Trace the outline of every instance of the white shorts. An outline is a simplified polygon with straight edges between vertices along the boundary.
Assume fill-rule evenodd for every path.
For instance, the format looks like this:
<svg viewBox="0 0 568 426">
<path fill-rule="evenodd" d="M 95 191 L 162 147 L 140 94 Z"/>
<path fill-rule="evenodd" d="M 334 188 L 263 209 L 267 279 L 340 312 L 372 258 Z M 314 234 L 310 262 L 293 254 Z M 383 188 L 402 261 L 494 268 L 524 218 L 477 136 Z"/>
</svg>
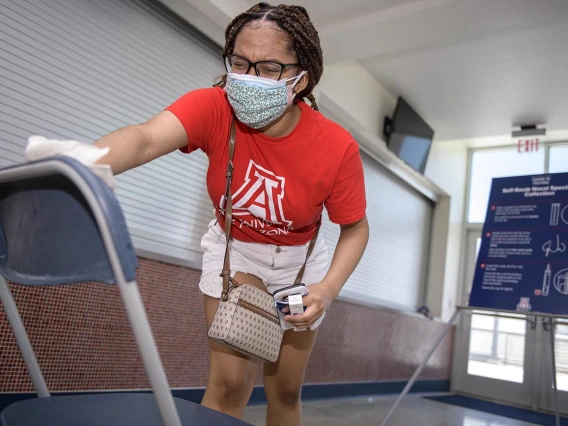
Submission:
<svg viewBox="0 0 568 426">
<path fill-rule="evenodd" d="M 268 244 L 243 242 L 233 239 L 230 244 L 230 265 L 232 274 L 239 272 L 254 275 L 260 279 L 266 286 L 268 292 L 272 294 L 279 289 L 293 284 L 296 277 L 305 260 L 309 243 L 293 246 L 280 246 Z M 220 275 L 223 265 L 225 250 L 226 239 L 224 231 L 214 219 L 209 225 L 209 229 L 201 240 L 201 247 L 204 252 L 202 266 L 202 273 L 199 285 L 200 291 L 211 297 L 220 298 L 223 284 Z M 329 262 L 328 255 L 328 250 L 321 231 L 316 241 L 313 251 L 308 260 L 301 282 L 307 285 L 319 283 L 324 277 L 328 269 Z M 326 313 L 309 328 L 314 329 L 320 325 Z M 293 326 L 287 322 L 281 321 L 283 328 L 289 329 Z"/>
</svg>

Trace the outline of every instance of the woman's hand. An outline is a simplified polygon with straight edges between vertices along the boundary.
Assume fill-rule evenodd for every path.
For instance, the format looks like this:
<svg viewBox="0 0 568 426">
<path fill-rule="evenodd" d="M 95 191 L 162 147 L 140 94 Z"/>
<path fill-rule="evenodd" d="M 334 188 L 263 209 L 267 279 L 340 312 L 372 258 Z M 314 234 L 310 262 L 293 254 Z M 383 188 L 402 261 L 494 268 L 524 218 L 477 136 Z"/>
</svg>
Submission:
<svg viewBox="0 0 568 426">
<path fill-rule="evenodd" d="M 322 282 L 308 286 L 309 294 L 303 297 L 303 303 L 307 308 L 303 314 L 293 315 L 286 315 L 285 320 L 290 322 L 295 328 L 308 328 L 314 324 L 325 312 L 336 297 L 330 287 L 323 282 Z"/>
<path fill-rule="evenodd" d="M 297 328 L 307 328 L 314 324 L 324 313 L 328 308 L 331 303 L 336 297 L 362 257 L 365 248 L 369 237 L 369 230 L 367 217 L 351 224 L 341 225 L 340 237 L 336 246 L 330 267 L 324 279 L 319 283 L 308 286 L 310 294 L 303 298 L 304 304 L 307 308 L 303 314 L 295 315 L 288 315 L 284 318 Z"/>
</svg>

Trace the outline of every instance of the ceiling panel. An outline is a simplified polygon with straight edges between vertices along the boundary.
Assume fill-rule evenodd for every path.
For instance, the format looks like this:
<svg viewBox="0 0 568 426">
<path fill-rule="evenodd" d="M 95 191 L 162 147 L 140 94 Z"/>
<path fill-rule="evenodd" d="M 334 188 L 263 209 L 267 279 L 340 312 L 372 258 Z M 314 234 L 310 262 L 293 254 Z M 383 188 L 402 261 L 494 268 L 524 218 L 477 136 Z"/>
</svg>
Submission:
<svg viewBox="0 0 568 426">
<path fill-rule="evenodd" d="M 513 124 L 532 123 L 543 123 L 550 129 L 568 129 L 568 22 L 522 32 L 426 51 L 388 60 L 364 61 L 365 66 L 388 91 L 395 96 L 402 95 L 417 109 L 436 131 L 436 139 L 442 140 L 485 136 L 509 133 Z"/>
</svg>

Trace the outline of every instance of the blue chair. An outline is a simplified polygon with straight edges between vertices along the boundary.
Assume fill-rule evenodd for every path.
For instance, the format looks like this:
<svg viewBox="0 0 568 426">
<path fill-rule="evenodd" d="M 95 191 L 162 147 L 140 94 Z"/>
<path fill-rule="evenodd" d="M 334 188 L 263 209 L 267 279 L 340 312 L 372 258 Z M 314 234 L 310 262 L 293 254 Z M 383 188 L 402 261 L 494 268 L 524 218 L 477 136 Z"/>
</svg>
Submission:
<svg viewBox="0 0 568 426">
<path fill-rule="evenodd" d="M 8 406 L 0 415 L 0 424 L 4 426 L 67 426 L 71 425 L 92 426 L 113 426 L 248 425 L 242 421 L 188 401 L 172 396 L 135 279 L 137 260 L 118 201 L 108 186 L 81 163 L 66 157 L 55 157 L 51 159 L 0 169 L 0 297 L 39 398 L 24 400 Z M 44 286 L 96 281 L 118 285 L 154 394 L 136 393 L 116 393 L 51 397 L 11 293 L 5 279 L 27 286 Z"/>
</svg>

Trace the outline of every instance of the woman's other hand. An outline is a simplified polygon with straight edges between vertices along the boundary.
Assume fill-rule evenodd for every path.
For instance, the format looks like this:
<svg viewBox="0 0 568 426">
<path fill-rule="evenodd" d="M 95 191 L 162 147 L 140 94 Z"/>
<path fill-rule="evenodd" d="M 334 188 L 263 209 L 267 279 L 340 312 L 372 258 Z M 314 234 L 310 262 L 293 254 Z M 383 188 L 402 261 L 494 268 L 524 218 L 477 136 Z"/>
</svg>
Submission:
<svg viewBox="0 0 568 426">
<path fill-rule="evenodd" d="M 324 313 L 328 308 L 336 296 L 330 288 L 330 287 L 323 282 L 322 282 L 308 286 L 309 294 L 303 297 L 303 303 L 306 308 L 303 314 L 291 315 L 286 315 L 285 320 L 291 323 L 295 328 L 308 328 L 314 324 Z"/>
</svg>

